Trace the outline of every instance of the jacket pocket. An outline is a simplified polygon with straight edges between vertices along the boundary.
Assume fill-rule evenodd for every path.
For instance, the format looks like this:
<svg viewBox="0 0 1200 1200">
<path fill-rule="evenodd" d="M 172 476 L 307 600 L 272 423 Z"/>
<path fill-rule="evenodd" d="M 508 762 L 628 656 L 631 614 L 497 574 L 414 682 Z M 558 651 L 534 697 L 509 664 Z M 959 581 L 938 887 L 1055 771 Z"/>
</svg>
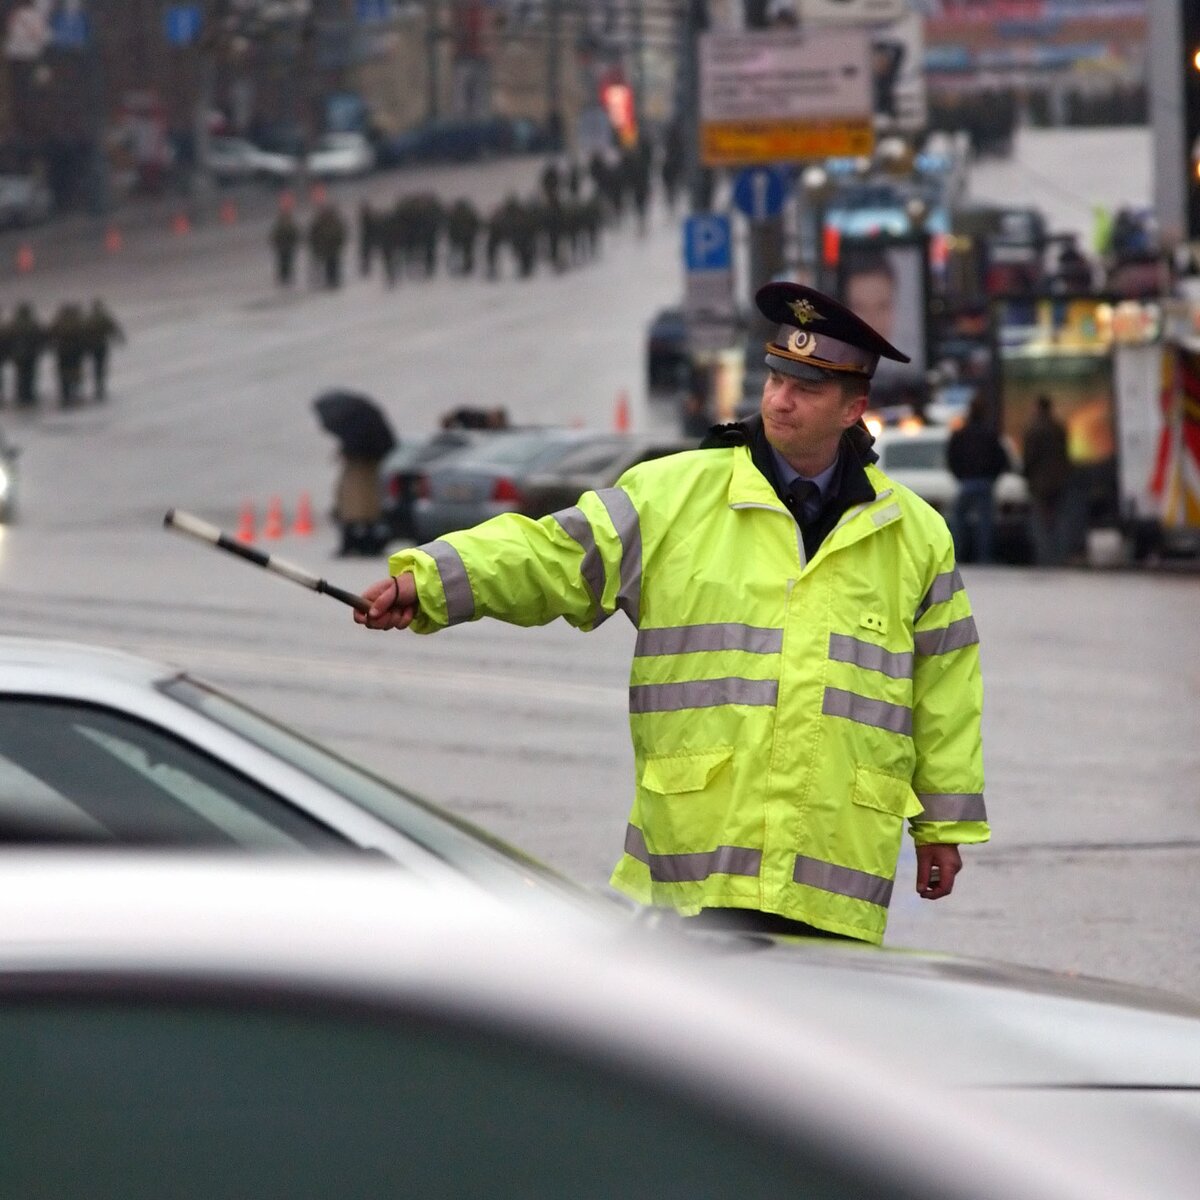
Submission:
<svg viewBox="0 0 1200 1200">
<path fill-rule="evenodd" d="M 860 766 L 856 771 L 854 791 L 852 798 L 854 804 L 894 816 L 901 819 L 914 817 L 924 810 L 911 787 L 909 781 Z"/>
<path fill-rule="evenodd" d="M 906 819 L 921 812 L 922 808 L 908 781 L 860 766 L 856 771 L 852 807 L 853 830 L 849 832 L 848 842 L 854 846 L 855 862 L 848 864 L 884 878 L 894 878 Z"/>
<path fill-rule="evenodd" d="M 732 794 L 732 747 L 722 747 L 702 752 L 654 756 L 645 761 L 638 791 L 639 820 L 648 845 L 655 853 L 679 853 L 711 850 L 728 808 Z"/>
</svg>

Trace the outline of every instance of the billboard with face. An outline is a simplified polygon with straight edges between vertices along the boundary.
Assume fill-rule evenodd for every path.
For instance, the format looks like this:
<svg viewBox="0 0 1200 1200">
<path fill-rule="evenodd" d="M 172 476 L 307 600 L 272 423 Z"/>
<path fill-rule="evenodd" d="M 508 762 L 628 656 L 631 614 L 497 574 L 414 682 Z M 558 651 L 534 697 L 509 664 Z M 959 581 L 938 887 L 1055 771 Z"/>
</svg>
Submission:
<svg viewBox="0 0 1200 1200">
<path fill-rule="evenodd" d="M 897 402 L 908 397 L 889 394 L 917 392 L 918 399 L 923 393 L 927 363 L 926 344 L 927 274 L 925 240 L 843 239 L 839 253 L 837 298 L 913 361 L 909 365 L 881 359 L 873 378 L 872 391 L 881 402 Z"/>
</svg>

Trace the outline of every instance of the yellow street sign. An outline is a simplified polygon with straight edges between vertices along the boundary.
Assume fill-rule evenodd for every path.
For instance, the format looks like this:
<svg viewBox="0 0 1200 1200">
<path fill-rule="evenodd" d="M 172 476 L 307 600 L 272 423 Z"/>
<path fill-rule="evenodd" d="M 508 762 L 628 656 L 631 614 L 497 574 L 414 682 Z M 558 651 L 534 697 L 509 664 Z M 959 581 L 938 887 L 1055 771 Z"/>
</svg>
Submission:
<svg viewBox="0 0 1200 1200">
<path fill-rule="evenodd" d="M 748 165 L 840 157 L 870 156 L 875 145 L 871 118 L 822 122 L 798 122 L 794 120 L 753 120 L 730 122 L 705 122 L 701 128 L 701 162 L 710 167 Z"/>
</svg>

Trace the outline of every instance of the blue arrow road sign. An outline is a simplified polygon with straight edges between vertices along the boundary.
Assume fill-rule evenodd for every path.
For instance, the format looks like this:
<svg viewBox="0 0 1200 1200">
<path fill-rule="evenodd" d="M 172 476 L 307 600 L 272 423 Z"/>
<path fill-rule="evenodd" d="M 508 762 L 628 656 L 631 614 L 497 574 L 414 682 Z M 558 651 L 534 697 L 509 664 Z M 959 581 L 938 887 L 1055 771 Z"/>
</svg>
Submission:
<svg viewBox="0 0 1200 1200">
<path fill-rule="evenodd" d="M 781 170 L 767 166 L 746 167 L 735 177 L 732 196 L 735 206 L 752 220 L 764 220 L 780 214 L 789 189 L 788 178 Z"/>
<path fill-rule="evenodd" d="M 687 271 L 722 271 L 732 269 L 732 248 L 731 225 L 729 217 L 723 214 L 701 214 L 688 217 L 684 225 L 684 260 Z"/>
</svg>

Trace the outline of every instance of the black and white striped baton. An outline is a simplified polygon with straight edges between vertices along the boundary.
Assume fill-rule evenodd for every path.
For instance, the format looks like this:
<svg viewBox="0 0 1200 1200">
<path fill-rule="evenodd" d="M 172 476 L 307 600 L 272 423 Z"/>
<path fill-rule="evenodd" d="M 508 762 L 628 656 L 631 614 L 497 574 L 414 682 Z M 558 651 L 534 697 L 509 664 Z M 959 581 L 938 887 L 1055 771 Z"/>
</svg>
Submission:
<svg viewBox="0 0 1200 1200">
<path fill-rule="evenodd" d="M 370 611 L 370 604 L 362 596 L 338 587 L 285 560 L 264 553 L 242 543 L 210 524 L 188 513 L 171 508 L 164 517 L 165 526 L 216 546 L 318 593 L 324 593 L 364 613 Z"/>
</svg>

